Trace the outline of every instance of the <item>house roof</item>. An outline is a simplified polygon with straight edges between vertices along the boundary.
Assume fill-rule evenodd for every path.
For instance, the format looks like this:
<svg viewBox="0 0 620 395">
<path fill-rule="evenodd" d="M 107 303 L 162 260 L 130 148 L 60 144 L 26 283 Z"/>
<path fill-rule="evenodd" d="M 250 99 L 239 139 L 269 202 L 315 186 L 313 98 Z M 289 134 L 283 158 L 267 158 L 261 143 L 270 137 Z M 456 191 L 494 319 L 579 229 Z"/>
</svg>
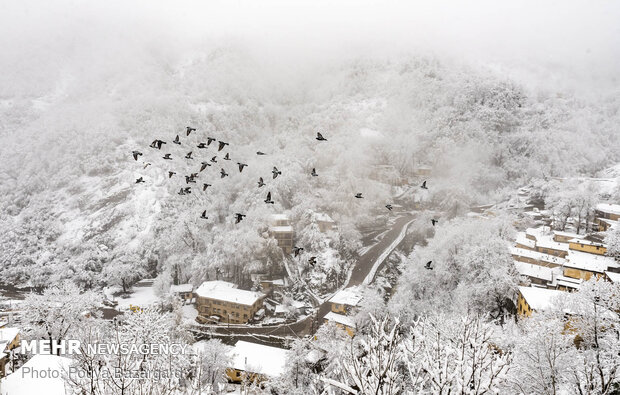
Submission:
<svg viewBox="0 0 620 395">
<path fill-rule="evenodd" d="M 538 311 L 542 311 L 547 309 L 553 305 L 554 301 L 567 295 L 561 291 L 548 289 L 544 288 L 524 287 L 519 287 L 519 291 L 529 306 L 533 309 Z"/>
<path fill-rule="evenodd" d="M 555 231 L 554 229 L 553 234 L 556 235 L 574 238 L 582 238 L 583 236 L 584 235 L 579 235 L 575 233 L 562 231 Z"/>
<path fill-rule="evenodd" d="M 547 227 L 542 226 L 537 228 L 528 228 L 526 231 L 527 234 L 535 237 L 536 241 L 536 246 L 538 247 L 557 250 L 564 251 L 568 251 L 569 247 L 564 243 L 560 243 L 553 240 L 553 233 L 550 232 Z"/>
<path fill-rule="evenodd" d="M 615 268 L 620 267 L 620 264 L 617 263 L 614 258 L 606 256 L 599 255 L 578 251 L 570 250 L 566 258 L 567 258 L 566 262 L 564 266 L 592 272 L 603 273 L 608 270 L 610 266 Z"/>
<path fill-rule="evenodd" d="M 605 273 L 612 283 L 620 283 L 620 273 L 607 271 Z"/>
<path fill-rule="evenodd" d="M 616 204 L 598 203 L 595 209 L 605 213 L 620 215 L 620 204 Z"/>
<path fill-rule="evenodd" d="M 289 216 L 286 214 L 272 214 L 271 219 L 275 221 L 285 220 L 289 220 Z"/>
<path fill-rule="evenodd" d="M 293 232 L 293 227 L 291 226 L 273 226 L 269 228 L 271 232 L 274 232 L 279 233 L 277 232 L 288 233 Z"/>
<path fill-rule="evenodd" d="M 553 263 L 559 265 L 564 265 L 565 259 L 555 256 L 521 248 L 511 247 L 510 252 L 514 257 L 514 255 L 533 259 L 544 262 Z"/>
<path fill-rule="evenodd" d="M 577 238 L 569 240 L 569 243 L 573 243 L 587 245 L 592 246 L 605 247 L 606 249 L 606 245 L 602 243 L 589 240 L 585 239 L 580 239 Z"/>
<path fill-rule="evenodd" d="M 529 263 L 518 261 L 514 261 L 515 268 L 516 268 L 520 275 L 536 278 L 549 282 L 553 281 L 554 277 L 560 275 L 559 268 L 552 268 Z"/>
<path fill-rule="evenodd" d="M 355 324 L 351 318 L 351 317 L 329 311 L 324 318 L 325 320 L 338 323 L 342 325 L 344 325 L 351 328 L 355 328 Z"/>
<path fill-rule="evenodd" d="M 523 232 L 518 232 L 515 241 L 515 243 L 520 244 L 526 246 L 530 248 L 535 248 L 536 244 L 535 240 L 534 240 L 527 238 L 525 233 Z"/>
<path fill-rule="evenodd" d="M 562 276 L 557 276 L 556 280 L 554 285 L 568 287 L 566 288 L 578 289 L 583 282 L 583 279 L 575 279 L 570 277 Z"/>
<path fill-rule="evenodd" d="M 314 217 L 316 221 L 322 222 L 326 222 L 335 223 L 335 222 L 328 214 L 324 213 L 314 213 Z"/>
<path fill-rule="evenodd" d="M 20 331 L 20 329 L 19 328 L 11 327 L 2 327 L 4 328 L 0 328 L 0 352 L 4 351 L 8 344 L 12 342 L 18 335 Z"/>
<path fill-rule="evenodd" d="M 180 284 L 178 285 L 171 285 L 170 291 L 174 293 L 178 293 L 191 292 L 193 289 L 193 285 L 191 284 Z"/>
<path fill-rule="evenodd" d="M 337 304 L 342 304 L 350 306 L 357 306 L 359 302 L 360 302 L 362 298 L 359 294 L 355 288 L 346 288 L 336 293 L 333 297 L 329 299 L 329 302 Z"/>
<path fill-rule="evenodd" d="M 64 379 L 62 373 L 66 371 L 73 361 L 68 358 L 54 355 L 44 354 L 36 354 L 15 372 L 0 380 L 0 395 L 30 395 L 35 394 L 58 395 L 65 395 L 66 391 Z M 47 371 L 46 377 L 38 376 L 33 376 L 35 371 L 40 372 Z"/>
<path fill-rule="evenodd" d="M 230 352 L 232 359 L 232 367 L 235 369 L 253 373 L 260 373 L 272 377 L 276 377 L 280 375 L 284 372 L 286 364 L 286 358 L 289 351 L 284 349 L 243 341 L 238 341 Z"/>
<path fill-rule="evenodd" d="M 222 281 L 209 281 L 203 283 L 195 292 L 197 296 L 245 305 L 251 306 L 253 304 L 264 296 L 262 293 L 237 289 L 235 284 Z"/>
</svg>

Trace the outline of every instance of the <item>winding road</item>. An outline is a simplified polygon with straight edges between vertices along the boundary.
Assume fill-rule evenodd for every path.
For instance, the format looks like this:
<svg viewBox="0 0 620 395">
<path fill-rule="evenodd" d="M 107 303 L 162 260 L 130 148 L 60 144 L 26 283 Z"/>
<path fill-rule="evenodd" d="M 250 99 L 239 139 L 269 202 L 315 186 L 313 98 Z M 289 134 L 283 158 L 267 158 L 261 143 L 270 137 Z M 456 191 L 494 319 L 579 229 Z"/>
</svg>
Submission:
<svg viewBox="0 0 620 395">
<path fill-rule="evenodd" d="M 300 337 L 314 333 L 322 322 L 324 317 L 330 310 L 330 303 L 326 301 L 319 306 L 317 313 L 293 323 L 274 326 L 240 326 L 228 327 L 224 325 L 209 326 L 207 330 L 201 330 L 197 335 L 208 335 L 233 337 L 253 335 L 287 337 L 287 336 Z M 400 213 L 398 218 L 394 221 L 390 228 L 377 243 L 360 256 L 355 264 L 345 288 L 351 287 L 362 284 L 372 270 L 379 257 L 385 258 L 379 263 L 379 269 L 383 266 L 385 259 L 398 245 L 397 241 L 406 226 L 411 223 L 414 217 L 411 213 Z"/>
</svg>

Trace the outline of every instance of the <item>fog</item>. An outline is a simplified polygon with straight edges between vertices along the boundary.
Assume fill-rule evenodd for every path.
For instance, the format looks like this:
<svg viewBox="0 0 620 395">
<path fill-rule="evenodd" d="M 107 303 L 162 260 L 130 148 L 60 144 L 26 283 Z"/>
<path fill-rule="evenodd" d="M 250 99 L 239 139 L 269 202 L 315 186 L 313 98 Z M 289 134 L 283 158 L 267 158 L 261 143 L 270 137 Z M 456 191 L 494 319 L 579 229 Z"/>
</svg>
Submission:
<svg viewBox="0 0 620 395">
<path fill-rule="evenodd" d="M 63 0 L 51 1 L 4 1 L 0 13 L 0 71 L 0 96 L 28 93 L 34 81 L 41 88 L 55 82 L 61 75 L 109 77 L 118 73 L 140 73 L 141 68 L 148 64 L 172 65 L 195 53 L 230 45 L 245 48 L 256 59 L 267 65 L 266 70 L 309 69 L 355 57 L 382 58 L 412 53 L 485 65 L 528 83 L 546 83 L 556 89 L 560 87 L 595 89 L 617 88 L 620 63 L 620 4 L 616 2 L 560 1 L 497 2 L 493 1 L 460 2 L 454 1 L 403 2 L 391 1 L 343 1 L 336 5 L 328 1 L 261 1 L 135 1 L 84 2 Z"/>
</svg>

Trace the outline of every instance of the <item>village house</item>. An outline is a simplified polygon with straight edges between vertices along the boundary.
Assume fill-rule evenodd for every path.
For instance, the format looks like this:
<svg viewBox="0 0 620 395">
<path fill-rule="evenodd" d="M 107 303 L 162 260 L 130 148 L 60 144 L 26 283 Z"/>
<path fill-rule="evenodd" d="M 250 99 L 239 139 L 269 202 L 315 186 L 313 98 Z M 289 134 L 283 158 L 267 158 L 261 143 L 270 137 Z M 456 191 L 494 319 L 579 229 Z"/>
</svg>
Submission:
<svg viewBox="0 0 620 395">
<path fill-rule="evenodd" d="M 331 307 L 331 311 L 335 313 L 346 314 L 352 311 L 356 307 L 357 307 L 362 298 L 355 287 L 351 288 L 346 288 L 338 292 L 333 296 L 329 300 Z"/>
<path fill-rule="evenodd" d="M 0 378 L 5 376 L 7 364 L 9 363 L 11 355 L 16 348 L 20 346 L 20 332 L 19 328 L 9 327 L 0 328 Z"/>
<path fill-rule="evenodd" d="M 353 337 L 355 333 L 355 324 L 352 318 L 348 316 L 329 311 L 324 318 L 324 323 L 334 323 L 338 327 L 343 330 L 351 337 Z"/>
<path fill-rule="evenodd" d="M 285 370 L 287 355 L 289 351 L 284 349 L 243 341 L 238 341 L 230 351 L 231 363 L 230 367 L 226 370 L 226 374 L 230 382 L 239 383 L 245 382 L 257 384 L 269 378 L 274 378 L 280 376 Z"/>
<path fill-rule="evenodd" d="M 606 280 L 616 284 L 620 283 L 620 272 L 616 272 L 606 271 L 605 274 L 605 278 Z"/>
<path fill-rule="evenodd" d="M 264 294 L 257 292 L 237 289 L 235 284 L 222 281 L 205 281 L 200 287 L 195 290 L 196 302 L 196 308 L 198 311 L 200 321 L 207 321 L 203 318 L 214 316 L 219 318 L 221 322 L 227 323 L 238 324 L 248 323 L 263 306 Z"/>
<path fill-rule="evenodd" d="M 272 295 L 275 292 L 281 292 L 288 286 L 288 282 L 286 278 L 282 278 L 280 279 L 276 279 L 272 280 L 262 279 L 260 280 L 260 284 L 262 292 L 268 295 Z"/>
<path fill-rule="evenodd" d="M 595 217 L 609 220 L 616 221 L 620 220 L 620 204 L 611 204 L 601 203 L 596 206 L 595 211 Z"/>
<path fill-rule="evenodd" d="M 553 284 L 555 279 L 562 274 L 561 268 L 557 267 L 553 268 L 520 261 L 514 261 L 515 268 L 520 275 L 526 278 L 532 284 L 548 287 Z M 525 286 L 529 284 L 521 284 Z"/>
<path fill-rule="evenodd" d="M 531 250 L 513 247 L 511 247 L 510 252 L 514 260 L 548 267 L 559 267 L 563 265 L 566 260 L 557 256 L 546 254 L 539 252 Z"/>
<path fill-rule="evenodd" d="M 319 228 L 320 231 L 324 233 L 335 228 L 335 221 L 328 215 L 324 213 L 314 213 L 314 219 Z"/>
<path fill-rule="evenodd" d="M 181 300 L 186 301 L 191 301 L 193 297 L 193 288 L 192 284 L 180 284 L 178 285 L 171 285 L 170 289 L 170 293 L 180 298 Z"/>
<path fill-rule="evenodd" d="M 599 255 L 606 255 L 607 251 L 607 247 L 604 244 L 584 239 L 573 239 L 569 241 L 569 246 L 570 250 L 586 252 L 587 253 Z"/>
<path fill-rule="evenodd" d="M 570 240 L 575 239 L 579 239 L 583 237 L 583 235 L 579 235 L 575 233 L 570 232 L 558 231 L 553 231 L 553 240 L 559 243 L 564 243 L 568 244 Z"/>
<path fill-rule="evenodd" d="M 291 226 L 289 217 L 285 214 L 274 214 L 271 218 L 271 222 L 269 230 L 269 235 L 277 240 L 278 245 L 286 254 L 290 254 L 294 245 L 294 231 L 292 226 Z"/>
<path fill-rule="evenodd" d="M 564 265 L 563 270 L 564 276 L 576 279 L 581 279 L 588 281 L 593 276 L 599 278 L 603 276 L 605 272 L 611 269 L 616 270 L 620 269 L 620 264 L 617 263 L 614 258 L 605 256 L 596 255 L 578 251 L 571 250 Z"/>
<path fill-rule="evenodd" d="M 558 242 L 554 240 L 554 235 L 548 231 L 548 228 L 543 226 L 538 228 L 528 228 L 526 231 L 526 239 L 535 241 L 535 251 L 564 258 L 568 254 L 569 246 L 563 243 Z"/>
<path fill-rule="evenodd" d="M 543 311 L 549 309 L 557 300 L 562 298 L 566 294 L 562 291 L 533 287 L 524 287 L 520 286 L 518 289 L 517 306 L 517 311 L 520 317 L 530 317 L 534 311 Z"/>
</svg>

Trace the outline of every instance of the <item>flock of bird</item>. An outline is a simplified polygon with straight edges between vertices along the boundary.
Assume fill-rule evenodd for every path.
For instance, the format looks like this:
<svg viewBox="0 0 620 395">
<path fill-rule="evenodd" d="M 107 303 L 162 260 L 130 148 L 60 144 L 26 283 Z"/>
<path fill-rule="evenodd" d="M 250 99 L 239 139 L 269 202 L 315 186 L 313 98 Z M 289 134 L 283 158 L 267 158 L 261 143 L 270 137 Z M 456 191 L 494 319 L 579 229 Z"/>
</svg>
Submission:
<svg viewBox="0 0 620 395">
<path fill-rule="evenodd" d="M 214 155 L 207 161 L 203 159 L 200 163 L 200 169 L 195 173 L 184 175 L 186 186 L 181 187 L 178 193 L 180 196 L 192 194 L 191 184 L 197 184 L 196 180 L 202 172 L 218 163 L 218 155 Z M 213 142 L 217 141 L 217 153 L 221 152 L 230 143 L 215 139 L 214 137 L 207 137 L 206 142 L 201 142 L 196 145 L 197 149 L 207 149 Z M 168 142 L 158 139 L 156 139 L 148 146 L 153 149 L 160 150 Z M 235 224 L 240 223 L 246 215 L 242 213 L 235 213 L 234 218 Z M 272 170 L 272 180 L 283 174 L 275 165 Z M 132 150 L 133 160 L 138 161 L 139 157 L 143 156 L 143 153 L 137 150 Z M 270 190 L 263 201 L 267 204 L 274 204 Z M 295 258 L 305 249 L 301 247 L 294 246 L 293 251 Z M 239 173 L 243 172 L 244 168 L 248 166 L 248 163 L 237 162 Z M 320 142 L 329 141 L 319 132 L 317 132 L 316 140 Z M 192 132 L 196 132 L 196 128 L 187 126 L 185 132 L 187 138 Z M 172 142 L 174 145 L 183 145 L 178 133 Z M 187 152 L 184 158 L 188 160 L 194 160 L 193 150 Z M 229 176 L 223 166 L 220 170 L 220 178 L 222 179 Z M 172 153 L 164 153 L 163 160 L 173 160 Z M 265 186 L 264 177 L 259 177 L 258 183 L 258 188 Z M 207 210 L 204 210 L 198 218 L 208 220 Z M 135 180 L 136 184 L 146 183 L 145 178 L 141 176 Z M 231 161 L 229 153 L 227 151 L 221 159 L 225 161 Z M 206 183 L 202 183 L 202 192 L 206 191 L 212 184 Z M 315 266 L 317 257 L 313 256 L 308 261 L 310 265 Z M 312 168 L 310 175 L 317 178 L 320 175 L 316 172 L 316 168 Z M 168 169 L 168 179 L 170 179 L 178 173 Z M 360 191 L 353 196 L 357 199 L 364 199 L 363 194 Z M 392 211 L 394 207 L 390 204 L 386 204 L 385 207 L 388 211 Z M 428 261 L 425 266 L 426 269 L 432 270 L 431 265 L 432 261 Z M 427 190 L 427 182 L 423 181 L 420 188 Z M 268 155 L 265 153 L 257 150 L 256 155 L 261 156 Z M 145 162 L 143 168 L 145 169 L 152 164 Z M 432 225 L 435 226 L 438 220 L 432 219 Z"/>
</svg>

